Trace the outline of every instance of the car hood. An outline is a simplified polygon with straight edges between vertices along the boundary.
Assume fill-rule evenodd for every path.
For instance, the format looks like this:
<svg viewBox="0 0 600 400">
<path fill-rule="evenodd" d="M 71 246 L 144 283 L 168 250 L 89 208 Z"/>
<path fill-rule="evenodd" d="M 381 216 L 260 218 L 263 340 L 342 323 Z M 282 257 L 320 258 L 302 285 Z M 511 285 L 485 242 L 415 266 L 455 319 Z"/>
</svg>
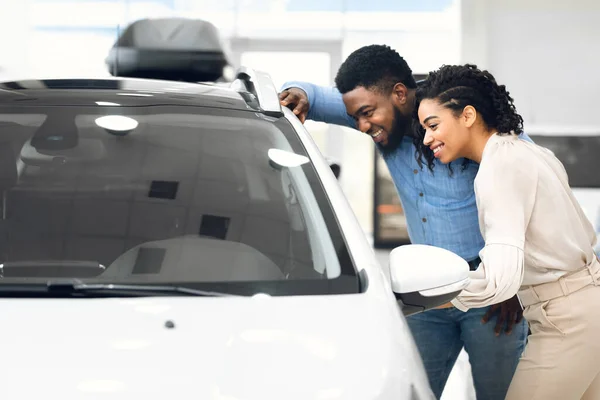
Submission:
<svg viewBox="0 0 600 400">
<path fill-rule="evenodd" d="M 280 399 L 409 399 L 412 391 L 428 391 L 419 385 L 423 379 L 422 368 L 405 323 L 395 305 L 364 295 L 261 297 L 160 297 L 91 299 L 0 299 L 0 325 L 2 329 L 0 376 L 0 398 L 15 399 L 50 395 L 66 399 L 197 398 L 227 400 Z"/>
</svg>

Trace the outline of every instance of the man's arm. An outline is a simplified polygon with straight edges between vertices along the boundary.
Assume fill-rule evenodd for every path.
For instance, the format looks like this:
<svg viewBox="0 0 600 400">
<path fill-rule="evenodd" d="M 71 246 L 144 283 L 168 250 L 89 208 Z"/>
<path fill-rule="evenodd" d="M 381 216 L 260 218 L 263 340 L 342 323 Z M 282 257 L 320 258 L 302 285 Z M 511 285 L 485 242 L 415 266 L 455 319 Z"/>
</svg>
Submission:
<svg viewBox="0 0 600 400">
<path fill-rule="evenodd" d="M 306 82 L 291 81 L 284 84 L 281 91 L 284 92 L 290 88 L 299 88 L 305 93 L 307 100 L 307 104 L 308 110 L 306 118 L 311 120 L 356 128 L 356 123 L 353 118 L 348 115 L 340 92 L 335 88 L 319 86 Z M 290 99 L 291 103 L 285 104 L 285 97 L 281 103 L 286 106 L 295 106 L 297 101 Z"/>
<path fill-rule="evenodd" d="M 534 143 L 532 139 L 524 132 L 522 132 L 519 136 L 520 138 L 529 142 Z"/>
</svg>

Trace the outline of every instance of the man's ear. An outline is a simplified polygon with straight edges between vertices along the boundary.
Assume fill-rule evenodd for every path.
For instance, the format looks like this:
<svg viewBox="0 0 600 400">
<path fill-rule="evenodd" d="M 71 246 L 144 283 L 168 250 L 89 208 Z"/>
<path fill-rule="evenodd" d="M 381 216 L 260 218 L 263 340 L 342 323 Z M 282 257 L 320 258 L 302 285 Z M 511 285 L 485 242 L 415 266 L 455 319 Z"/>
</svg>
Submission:
<svg viewBox="0 0 600 400">
<path fill-rule="evenodd" d="M 470 128 L 476 122 L 477 118 L 477 112 L 476 110 L 473 106 L 469 105 L 463 109 L 462 118 L 464 122 L 466 127 Z"/>
<path fill-rule="evenodd" d="M 396 106 L 403 106 L 407 101 L 407 97 L 408 89 L 403 83 L 399 82 L 394 85 L 392 92 L 392 100 Z"/>
</svg>

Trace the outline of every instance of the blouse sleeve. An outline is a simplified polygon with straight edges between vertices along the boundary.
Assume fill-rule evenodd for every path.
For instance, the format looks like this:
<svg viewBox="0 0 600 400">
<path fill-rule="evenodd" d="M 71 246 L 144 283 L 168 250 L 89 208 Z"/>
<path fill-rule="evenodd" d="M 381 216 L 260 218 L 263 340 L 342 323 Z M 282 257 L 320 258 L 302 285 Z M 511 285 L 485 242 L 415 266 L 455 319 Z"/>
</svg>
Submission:
<svg viewBox="0 0 600 400">
<path fill-rule="evenodd" d="M 452 303 L 459 309 L 464 311 L 473 307 L 483 307 L 510 299 L 516 294 L 522 283 L 524 271 L 524 255 L 525 235 L 535 201 L 538 177 L 535 162 L 517 142 L 503 142 L 491 143 L 492 148 L 487 149 L 475 183 L 475 190 L 481 231 L 486 245 L 479 255 L 482 261 L 478 269 L 470 273 L 471 282 Z"/>
<path fill-rule="evenodd" d="M 467 288 L 456 298 L 452 302 L 454 306 L 462 311 L 466 311 L 470 308 L 479 308 L 498 303 L 512 298 L 519 289 L 523 278 L 524 268 L 524 253 L 522 249 L 511 245 L 497 244 L 485 245 L 481 253 L 482 262 L 477 270 L 470 273 L 471 282 Z"/>
</svg>

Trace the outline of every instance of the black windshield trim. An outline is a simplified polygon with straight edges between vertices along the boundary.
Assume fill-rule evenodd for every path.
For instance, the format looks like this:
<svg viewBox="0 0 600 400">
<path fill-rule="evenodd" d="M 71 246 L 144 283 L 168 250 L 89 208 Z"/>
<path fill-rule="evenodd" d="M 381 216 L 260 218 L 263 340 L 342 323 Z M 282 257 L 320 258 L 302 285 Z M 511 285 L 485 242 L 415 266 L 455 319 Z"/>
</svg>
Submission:
<svg viewBox="0 0 600 400">
<path fill-rule="evenodd" d="M 173 290 L 173 295 L 182 296 L 186 290 L 206 292 L 207 296 L 217 293 L 222 297 L 231 296 L 252 296 L 256 294 L 266 294 L 272 296 L 307 296 L 357 294 L 356 281 L 353 277 L 343 275 L 334 279 L 316 279 L 278 281 L 226 282 L 171 282 L 167 283 L 129 282 L 115 284 L 117 291 L 125 292 L 130 288 L 137 286 L 148 288 L 148 296 L 164 296 L 169 294 L 152 294 L 150 288 L 154 286 L 157 292 L 166 287 L 176 287 L 184 289 L 179 293 Z M 10 283 L 0 283 L 0 297 L 76 297 L 77 290 L 70 292 L 59 287 L 58 290 L 48 290 L 48 284 L 41 281 L 36 283 L 26 283 L 14 281 Z M 78 284 L 84 288 L 89 287 L 91 292 L 96 292 L 98 297 L 118 297 L 111 294 L 109 289 L 104 290 L 99 287 L 111 284 L 94 280 L 80 279 Z M 193 297 L 201 296 L 198 294 L 189 293 Z"/>
</svg>

